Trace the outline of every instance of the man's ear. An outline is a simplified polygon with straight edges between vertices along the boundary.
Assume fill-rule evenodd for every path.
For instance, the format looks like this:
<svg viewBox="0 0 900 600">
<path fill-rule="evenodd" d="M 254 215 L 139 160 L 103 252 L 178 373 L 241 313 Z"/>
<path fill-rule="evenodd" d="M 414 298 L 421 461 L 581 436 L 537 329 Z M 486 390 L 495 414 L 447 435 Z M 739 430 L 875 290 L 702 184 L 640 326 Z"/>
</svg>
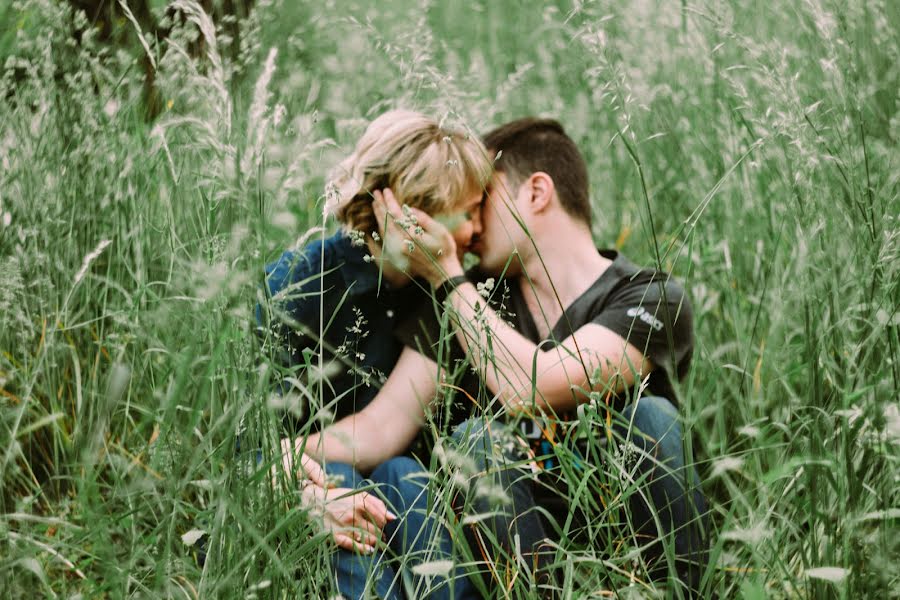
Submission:
<svg viewBox="0 0 900 600">
<path fill-rule="evenodd" d="M 530 203 L 530 207 L 534 213 L 538 213 L 543 212 L 551 206 L 553 198 L 555 194 L 555 186 L 552 177 L 548 174 L 542 171 L 538 171 L 531 174 L 527 181 L 531 194 Z"/>
</svg>

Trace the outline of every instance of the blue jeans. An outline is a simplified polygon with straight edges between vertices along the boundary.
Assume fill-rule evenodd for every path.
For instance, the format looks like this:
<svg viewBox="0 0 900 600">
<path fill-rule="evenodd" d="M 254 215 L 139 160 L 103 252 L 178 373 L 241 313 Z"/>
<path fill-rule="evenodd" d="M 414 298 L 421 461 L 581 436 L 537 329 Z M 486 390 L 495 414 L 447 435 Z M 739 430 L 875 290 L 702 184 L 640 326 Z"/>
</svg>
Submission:
<svg viewBox="0 0 900 600">
<path fill-rule="evenodd" d="M 628 496 L 630 527 L 636 535 L 658 541 L 645 550 L 645 557 L 656 566 L 650 571 L 658 580 L 674 575 L 685 588 L 686 596 L 698 591 L 708 558 L 708 514 L 706 501 L 701 491 L 699 477 L 694 464 L 686 465 L 683 432 L 677 410 L 667 399 L 660 397 L 644 397 L 626 407 L 613 422 L 613 432 L 624 466 L 631 469 L 627 478 L 635 491 Z M 666 554 L 665 544 L 671 548 L 669 559 L 662 559 Z M 629 448 L 634 454 L 629 458 Z"/>
<path fill-rule="evenodd" d="M 398 457 L 389 460 L 377 467 L 367 481 L 351 466 L 344 464 L 328 464 L 325 468 L 329 477 L 336 475 L 344 478 L 339 486 L 357 488 L 375 485 L 375 491 L 398 519 L 387 524 L 383 531 L 388 550 L 376 550 L 375 554 L 367 555 L 340 549 L 333 555 L 333 564 L 337 577 L 337 592 L 352 600 L 369 598 L 372 593 L 385 600 L 429 598 L 434 600 L 479 598 L 464 571 L 454 559 L 454 548 L 449 533 L 429 509 L 428 496 L 429 473 L 415 461 L 407 457 Z M 416 575 L 415 566 L 435 563 L 437 574 L 426 575 L 427 567 Z"/>
<path fill-rule="evenodd" d="M 599 478 L 598 470 L 588 467 L 603 466 L 605 471 L 611 471 L 599 449 L 615 457 L 622 490 L 627 490 L 627 513 L 622 520 L 625 535 L 645 546 L 644 555 L 655 579 L 678 579 L 688 595 L 698 589 L 708 556 L 706 502 L 699 488 L 699 478 L 694 466 L 685 464 L 682 431 L 677 411 L 669 401 L 660 397 L 644 397 L 626 407 L 612 419 L 611 435 L 608 439 L 601 419 L 591 419 L 588 424 L 591 441 L 563 441 L 565 448 L 575 456 L 566 474 L 559 463 L 536 476 L 528 471 L 520 443 L 511 429 L 499 423 L 472 419 L 459 426 L 453 436 L 460 452 L 474 460 L 474 469 L 491 484 L 487 487 L 503 490 L 499 499 L 470 488 L 459 503 L 466 514 L 492 515 L 479 521 L 466 536 L 482 556 L 490 546 L 511 557 L 523 557 L 530 562 L 538 583 L 552 581 L 549 571 L 553 553 L 545 543 L 548 531 L 562 531 L 567 518 L 574 517 L 575 527 L 569 530 L 568 538 L 581 541 L 574 530 L 598 517 L 583 506 L 569 506 L 570 489 L 576 489 L 585 477 Z M 497 570 L 496 557 L 487 557 L 486 572 Z M 609 487 L 599 480 L 585 489 L 598 490 Z M 664 560 L 666 545 L 671 549 L 670 560 Z M 485 544 L 485 538 L 493 538 L 493 545 Z M 606 510 L 596 503 L 595 510 Z"/>
<path fill-rule="evenodd" d="M 511 428 L 500 422 L 473 418 L 456 427 L 451 437 L 457 455 L 449 455 L 444 461 L 451 471 L 459 469 L 452 479 L 457 490 L 454 500 L 454 508 L 463 518 L 465 536 L 474 557 L 479 561 L 478 570 L 489 589 L 502 581 L 505 573 L 511 569 L 534 577 L 530 584 L 537 585 L 550 583 L 548 564 L 553 554 L 547 545 L 545 519 L 534 497 L 535 475 L 524 468 L 521 446 Z"/>
</svg>

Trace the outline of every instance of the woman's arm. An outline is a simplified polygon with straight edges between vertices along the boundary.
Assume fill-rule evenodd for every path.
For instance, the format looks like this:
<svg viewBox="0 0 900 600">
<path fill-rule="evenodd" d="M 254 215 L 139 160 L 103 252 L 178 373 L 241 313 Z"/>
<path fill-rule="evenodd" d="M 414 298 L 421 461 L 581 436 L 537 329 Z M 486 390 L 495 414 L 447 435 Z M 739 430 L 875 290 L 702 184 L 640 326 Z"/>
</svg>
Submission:
<svg viewBox="0 0 900 600">
<path fill-rule="evenodd" d="M 323 462 L 338 462 L 350 464 L 362 471 L 368 471 L 390 458 L 398 455 L 410 445 L 424 422 L 425 409 L 436 394 L 437 364 L 409 347 L 405 347 L 383 387 L 372 401 L 362 410 L 335 423 L 319 433 L 310 435 L 305 442 L 305 450 L 311 456 Z M 292 443 L 302 445 L 303 441 L 301 437 Z"/>
</svg>

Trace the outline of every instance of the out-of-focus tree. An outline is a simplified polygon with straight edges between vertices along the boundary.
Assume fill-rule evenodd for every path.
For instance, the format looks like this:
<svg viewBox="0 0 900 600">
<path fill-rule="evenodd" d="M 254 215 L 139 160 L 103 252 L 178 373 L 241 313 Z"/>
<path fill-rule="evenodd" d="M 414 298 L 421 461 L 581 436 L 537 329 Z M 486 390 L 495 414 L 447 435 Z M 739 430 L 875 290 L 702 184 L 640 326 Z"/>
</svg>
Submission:
<svg viewBox="0 0 900 600">
<path fill-rule="evenodd" d="M 97 39 L 101 42 L 121 48 L 140 50 L 140 63 L 144 71 L 144 100 L 147 119 L 152 120 L 161 112 L 163 105 L 156 83 L 156 74 L 154 66 L 146 51 L 139 48 L 139 41 L 134 26 L 127 21 L 134 20 L 153 51 L 160 53 L 175 28 L 187 25 L 188 19 L 177 2 L 169 2 L 159 16 L 154 9 L 150 0 L 66 0 L 74 9 L 83 12 Z M 192 0 L 210 16 L 216 25 L 230 40 L 230 58 L 236 61 L 240 48 L 240 23 L 250 15 L 256 0 Z M 205 37 L 198 36 L 185 48 L 192 57 L 202 59 L 204 53 Z M 72 33 L 79 42 L 83 31 L 76 30 Z"/>
</svg>

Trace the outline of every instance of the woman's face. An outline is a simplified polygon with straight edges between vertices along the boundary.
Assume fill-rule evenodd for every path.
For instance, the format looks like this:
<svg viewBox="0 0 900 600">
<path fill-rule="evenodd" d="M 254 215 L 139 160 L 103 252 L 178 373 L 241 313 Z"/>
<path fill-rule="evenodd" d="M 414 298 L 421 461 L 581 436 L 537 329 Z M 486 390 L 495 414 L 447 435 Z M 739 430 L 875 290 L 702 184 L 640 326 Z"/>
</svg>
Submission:
<svg viewBox="0 0 900 600">
<path fill-rule="evenodd" d="M 481 233 L 482 229 L 481 218 L 481 207 L 483 199 L 483 193 L 477 192 L 468 197 L 459 206 L 458 210 L 439 219 L 450 231 L 456 243 L 458 257 L 462 258 L 463 254 L 470 251 L 473 243 Z"/>
</svg>

